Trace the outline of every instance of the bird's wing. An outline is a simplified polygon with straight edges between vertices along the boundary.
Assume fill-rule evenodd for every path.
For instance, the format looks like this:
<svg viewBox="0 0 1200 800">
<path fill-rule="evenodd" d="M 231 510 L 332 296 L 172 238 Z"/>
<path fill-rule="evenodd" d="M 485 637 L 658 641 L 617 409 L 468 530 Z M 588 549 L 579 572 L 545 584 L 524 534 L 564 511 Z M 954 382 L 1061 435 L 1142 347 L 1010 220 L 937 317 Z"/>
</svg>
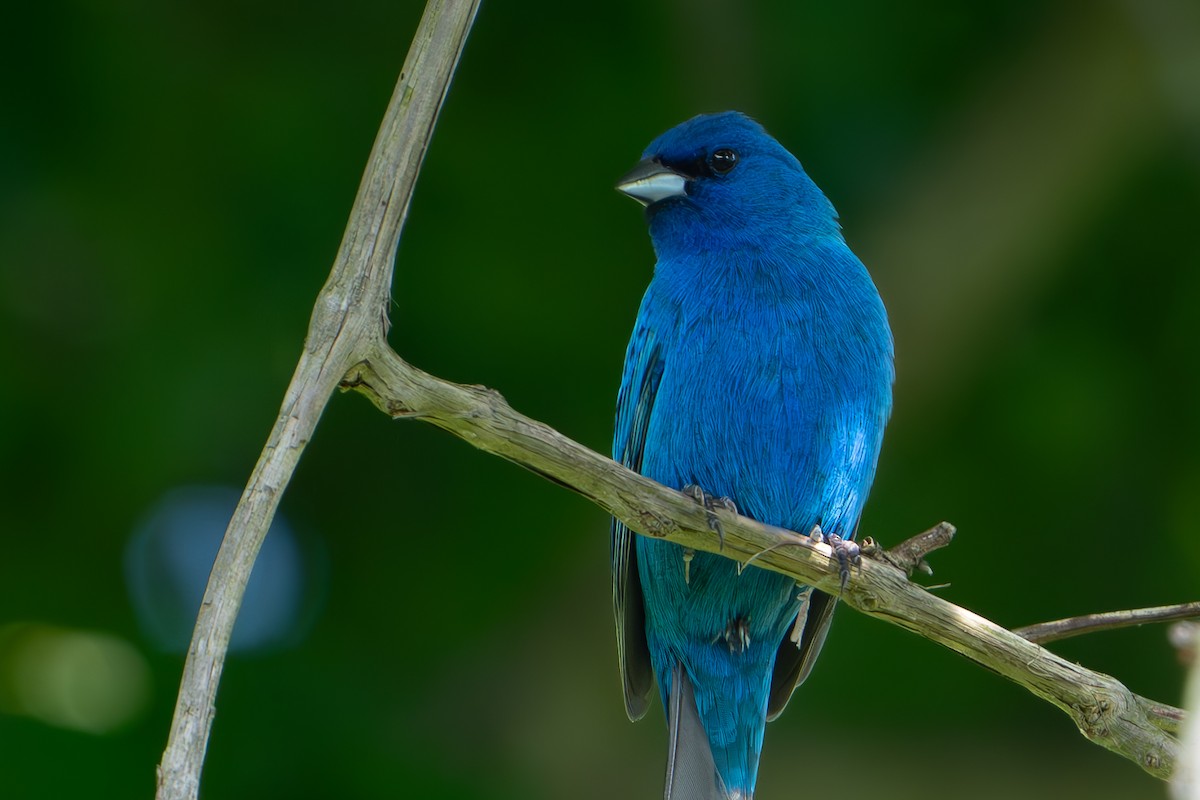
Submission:
<svg viewBox="0 0 1200 800">
<path fill-rule="evenodd" d="M 808 677 L 819 654 L 828 632 L 837 599 L 813 588 L 806 602 L 805 619 L 799 621 L 800 637 L 798 642 L 793 639 L 794 631 L 788 631 L 779 646 L 772 674 L 767 713 L 767 720 L 773 720 L 782 713 L 795 689 Z"/>
<path fill-rule="evenodd" d="M 648 710 L 653 682 L 653 670 L 645 635 L 645 614 L 634 546 L 634 533 L 614 518 L 612 525 L 611 552 L 614 609 L 618 650 L 627 714 L 633 720 L 640 719 Z M 640 320 L 628 348 L 617 408 L 613 450 L 614 458 L 630 469 L 640 472 L 647 430 L 663 367 L 661 351 L 650 327 Z"/>
<path fill-rule="evenodd" d="M 854 440 L 864 433 L 875 438 L 870 446 L 877 458 L 884 429 L 891 412 L 891 386 L 893 378 L 893 344 L 884 309 L 869 280 L 864 285 L 870 289 L 861 299 L 860 310 L 875 314 L 858 320 L 863 327 L 855 336 L 847 336 L 847 340 L 865 343 L 870 355 L 859 355 L 865 363 L 874 364 L 877 371 L 872 373 L 861 398 L 863 404 L 851 430 L 842 430 L 840 434 Z M 795 688 L 808 677 L 826 638 L 837 602 L 836 598 L 816 590 L 811 590 L 806 606 L 806 617 L 798 621 L 796 628 L 784 636 L 779 646 L 772 676 L 768 706 L 768 719 L 774 719 L 782 712 Z M 818 257 L 826 263 L 843 262 L 864 270 L 857 258 L 840 240 L 827 240 Z M 850 529 L 850 539 L 857 531 L 857 520 Z"/>
</svg>

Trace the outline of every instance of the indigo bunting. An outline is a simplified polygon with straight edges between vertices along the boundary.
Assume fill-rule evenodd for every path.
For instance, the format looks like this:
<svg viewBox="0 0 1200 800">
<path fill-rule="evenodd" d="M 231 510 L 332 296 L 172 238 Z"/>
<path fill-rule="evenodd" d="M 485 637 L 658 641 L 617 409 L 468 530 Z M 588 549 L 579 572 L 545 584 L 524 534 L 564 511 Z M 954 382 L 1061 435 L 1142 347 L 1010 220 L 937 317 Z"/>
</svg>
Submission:
<svg viewBox="0 0 1200 800">
<path fill-rule="evenodd" d="M 866 269 L 846 245 L 833 207 L 793 156 L 748 116 L 730 112 L 696 117 L 660 135 L 616 188 L 643 204 L 657 261 L 628 346 L 617 406 L 613 458 L 652 479 L 711 503 L 714 496 L 749 517 L 798 532 L 853 539 L 873 478 L 891 403 L 893 344 L 884 306 Z M 828 631 L 836 599 L 781 575 L 656 539 L 636 536 L 614 520 L 611 552 L 618 647 L 626 710 L 634 721 L 645 714 L 655 679 L 668 716 L 669 746 L 665 796 L 668 800 L 748 800 L 753 796 L 766 721 L 781 713 L 796 686 L 807 678 Z"/>
</svg>

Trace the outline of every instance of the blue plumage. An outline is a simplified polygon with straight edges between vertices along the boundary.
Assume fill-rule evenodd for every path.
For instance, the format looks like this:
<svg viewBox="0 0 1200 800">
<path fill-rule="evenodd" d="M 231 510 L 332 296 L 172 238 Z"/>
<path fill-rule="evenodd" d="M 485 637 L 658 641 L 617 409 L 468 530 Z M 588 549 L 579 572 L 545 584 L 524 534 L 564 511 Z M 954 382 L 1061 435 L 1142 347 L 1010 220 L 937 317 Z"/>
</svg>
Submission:
<svg viewBox="0 0 1200 800">
<path fill-rule="evenodd" d="M 693 118 L 657 138 L 617 188 L 645 204 L 657 261 L 628 349 L 616 417 L 614 459 L 670 487 L 697 485 L 714 496 L 729 496 L 747 516 L 798 531 L 853 536 L 872 481 L 891 402 L 892 340 L 884 307 L 865 268 L 844 243 L 832 206 L 791 155 L 750 118 L 731 112 Z M 634 720 L 646 712 L 653 680 L 660 685 L 671 729 L 666 795 L 669 800 L 721 800 L 753 796 L 765 721 L 781 712 L 795 686 L 807 676 L 827 630 L 835 601 L 777 574 L 751 567 L 742 572 L 728 559 L 641 537 L 613 523 L 614 604 L 627 711 Z"/>
</svg>

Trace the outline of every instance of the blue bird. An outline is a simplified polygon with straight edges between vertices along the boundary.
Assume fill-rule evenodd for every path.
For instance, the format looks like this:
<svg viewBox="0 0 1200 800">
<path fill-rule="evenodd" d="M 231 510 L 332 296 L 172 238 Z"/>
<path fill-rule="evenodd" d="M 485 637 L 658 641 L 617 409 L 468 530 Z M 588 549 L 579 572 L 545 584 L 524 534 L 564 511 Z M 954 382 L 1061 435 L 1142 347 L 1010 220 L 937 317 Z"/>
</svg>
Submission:
<svg viewBox="0 0 1200 800">
<path fill-rule="evenodd" d="M 712 504 L 712 496 L 731 501 L 742 515 L 796 531 L 853 538 L 873 479 L 892 400 L 893 346 L 885 309 L 869 274 L 844 241 L 833 207 L 792 156 L 757 123 L 739 112 L 694 117 L 657 138 L 616 188 L 644 204 L 657 263 L 639 310 L 626 358 L 617 406 L 613 458 L 646 476 Z M 669 718 L 666 800 L 748 800 L 753 797 L 765 724 L 782 712 L 795 687 L 808 676 L 828 630 L 836 599 L 783 576 L 652 538 L 638 537 L 614 520 L 612 542 L 614 608 L 626 710 L 633 721 L 645 715 L 656 679 Z"/>
</svg>

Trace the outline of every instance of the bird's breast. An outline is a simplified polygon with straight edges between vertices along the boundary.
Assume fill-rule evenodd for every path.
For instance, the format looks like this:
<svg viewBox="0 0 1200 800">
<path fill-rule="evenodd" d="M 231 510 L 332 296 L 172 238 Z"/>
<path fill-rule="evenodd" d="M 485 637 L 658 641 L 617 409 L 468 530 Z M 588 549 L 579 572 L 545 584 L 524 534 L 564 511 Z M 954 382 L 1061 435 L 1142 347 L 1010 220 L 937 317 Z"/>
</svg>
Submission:
<svg viewBox="0 0 1200 800">
<path fill-rule="evenodd" d="M 665 364 L 647 436 L 643 468 L 648 476 L 679 488 L 693 482 L 712 494 L 730 496 L 742 511 L 762 521 L 805 531 L 813 525 L 853 529 L 873 473 L 882 425 L 872 404 L 882 373 L 854 350 L 853 318 L 829 314 L 816 303 L 804 286 L 783 287 L 764 281 L 740 285 L 701 285 L 695 290 L 663 298 Z"/>
</svg>

